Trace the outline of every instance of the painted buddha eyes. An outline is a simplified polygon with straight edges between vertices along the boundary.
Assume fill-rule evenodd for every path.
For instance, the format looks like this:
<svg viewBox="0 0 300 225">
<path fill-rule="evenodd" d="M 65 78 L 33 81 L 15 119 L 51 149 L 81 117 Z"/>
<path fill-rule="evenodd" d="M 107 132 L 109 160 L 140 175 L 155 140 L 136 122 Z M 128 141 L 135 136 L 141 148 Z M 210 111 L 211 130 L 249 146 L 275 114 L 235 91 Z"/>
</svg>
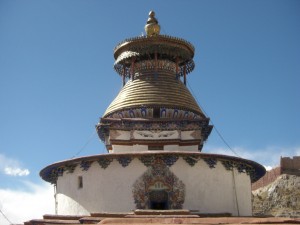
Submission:
<svg viewBox="0 0 300 225">
<path fill-rule="evenodd" d="M 143 137 L 154 137 L 154 135 L 141 132 L 138 132 L 139 135 Z"/>
<path fill-rule="evenodd" d="M 173 135 L 175 133 L 173 132 L 168 132 L 170 133 L 159 134 L 158 137 L 169 137 Z"/>
<path fill-rule="evenodd" d="M 151 134 L 150 133 L 138 132 L 139 135 L 143 137 L 153 138 L 157 137 L 155 138 L 164 138 L 172 136 L 175 132 L 162 133 L 157 135 Z"/>
</svg>

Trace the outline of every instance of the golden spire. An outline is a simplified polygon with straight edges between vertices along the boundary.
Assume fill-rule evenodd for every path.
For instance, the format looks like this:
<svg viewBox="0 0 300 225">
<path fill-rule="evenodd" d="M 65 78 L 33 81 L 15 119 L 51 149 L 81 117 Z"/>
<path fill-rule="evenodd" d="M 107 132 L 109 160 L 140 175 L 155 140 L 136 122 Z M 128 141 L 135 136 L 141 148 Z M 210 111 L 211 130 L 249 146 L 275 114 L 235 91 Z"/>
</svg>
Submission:
<svg viewBox="0 0 300 225">
<path fill-rule="evenodd" d="M 147 24 L 145 25 L 145 29 L 147 36 L 155 36 L 159 35 L 160 31 L 160 25 L 158 23 L 157 19 L 155 17 L 155 13 L 154 11 L 150 11 L 149 13 L 149 17 L 147 21 Z"/>
</svg>

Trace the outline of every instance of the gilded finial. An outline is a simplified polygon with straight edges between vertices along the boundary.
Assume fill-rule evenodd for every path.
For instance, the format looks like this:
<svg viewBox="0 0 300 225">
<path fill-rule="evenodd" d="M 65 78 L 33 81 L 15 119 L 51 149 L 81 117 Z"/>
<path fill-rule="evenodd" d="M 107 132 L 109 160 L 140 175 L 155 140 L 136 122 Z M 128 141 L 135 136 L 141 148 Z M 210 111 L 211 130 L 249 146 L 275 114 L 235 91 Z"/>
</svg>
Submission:
<svg viewBox="0 0 300 225">
<path fill-rule="evenodd" d="M 158 23 L 157 19 L 155 17 L 155 13 L 154 11 L 150 11 L 149 13 L 149 17 L 147 21 L 147 24 L 145 25 L 145 29 L 147 36 L 155 36 L 159 35 L 160 31 L 160 25 Z"/>
</svg>

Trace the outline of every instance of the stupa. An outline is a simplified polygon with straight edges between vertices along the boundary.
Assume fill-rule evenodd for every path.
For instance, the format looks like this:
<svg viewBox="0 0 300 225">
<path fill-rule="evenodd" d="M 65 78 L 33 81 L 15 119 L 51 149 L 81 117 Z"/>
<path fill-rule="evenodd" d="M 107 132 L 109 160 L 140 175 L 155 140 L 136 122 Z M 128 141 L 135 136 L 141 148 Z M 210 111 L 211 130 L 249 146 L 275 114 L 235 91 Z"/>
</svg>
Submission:
<svg viewBox="0 0 300 225">
<path fill-rule="evenodd" d="M 40 173 L 41 177 L 55 186 L 55 203 L 56 213 L 62 215 L 82 215 L 99 212 L 115 213 L 136 210 L 168 210 L 185 209 L 203 213 L 229 213 L 235 216 L 252 216 L 251 193 L 251 183 L 259 179 L 265 172 L 264 167 L 253 161 L 231 156 L 202 153 L 202 148 L 210 133 L 213 128 L 186 86 L 187 75 L 192 72 L 195 66 L 193 59 L 195 50 L 192 44 L 180 38 L 160 34 L 160 27 L 154 12 L 151 11 L 145 29 L 147 35 L 127 39 L 116 46 L 114 53 L 115 62 L 114 67 L 117 73 L 122 77 L 123 87 L 117 96 L 109 106 L 97 125 L 96 129 L 100 139 L 105 143 L 108 153 L 71 159 L 52 164 L 44 168 Z"/>
</svg>

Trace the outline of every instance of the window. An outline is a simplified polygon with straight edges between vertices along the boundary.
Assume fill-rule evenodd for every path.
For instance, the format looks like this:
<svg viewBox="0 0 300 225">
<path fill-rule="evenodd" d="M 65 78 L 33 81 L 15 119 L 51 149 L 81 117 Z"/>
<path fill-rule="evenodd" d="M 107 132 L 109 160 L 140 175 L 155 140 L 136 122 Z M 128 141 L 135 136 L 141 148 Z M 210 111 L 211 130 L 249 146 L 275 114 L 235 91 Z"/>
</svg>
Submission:
<svg viewBox="0 0 300 225">
<path fill-rule="evenodd" d="M 153 118 L 160 118 L 160 108 L 154 108 L 153 111 Z"/>
<path fill-rule="evenodd" d="M 148 146 L 148 150 L 163 150 L 163 146 L 160 146 L 157 145 L 153 146 Z"/>
<path fill-rule="evenodd" d="M 78 176 L 78 189 L 84 188 L 83 187 L 83 181 L 82 176 Z"/>
</svg>

